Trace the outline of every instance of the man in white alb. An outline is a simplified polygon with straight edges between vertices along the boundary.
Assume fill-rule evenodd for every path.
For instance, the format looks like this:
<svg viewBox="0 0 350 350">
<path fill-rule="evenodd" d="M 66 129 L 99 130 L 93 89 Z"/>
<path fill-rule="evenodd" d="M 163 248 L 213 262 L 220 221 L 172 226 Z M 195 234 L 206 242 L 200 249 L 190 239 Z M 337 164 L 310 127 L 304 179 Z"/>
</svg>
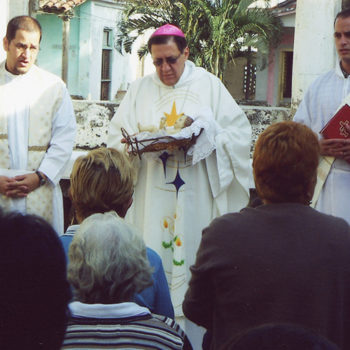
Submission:
<svg viewBox="0 0 350 350">
<path fill-rule="evenodd" d="M 70 157 L 74 143 L 76 127 L 75 117 L 70 97 L 64 83 L 56 76 L 39 68 L 34 64 L 38 53 L 41 39 L 41 27 L 38 21 L 28 16 L 18 16 L 9 21 L 5 38 L 3 40 L 3 46 L 6 53 L 6 60 L 0 64 L 0 207 L 7 210 L 16 210 L 41 216 L 51 223 L 59 234 L 63 233 L 63 213 L 62 196 L 59 184 L 59 180 Z"/>
<path fill-rule="evenodd" d="M 341 105 L 345 102 L 349 103 L 350 85 L 350 8 L 339 12 L 336 16 L 334 26 L 334 34 L 335 46 L 340 60 L 334 69 L 322 75 L 314 81 L 306 93 L 303 100 L 300 104 L 294 117 L 294 121 L 300 122 L 310 127 L 314 132 L 318 134 L 336 112 Z M 322 159 L 320 163 L 321 171 L 319 171 L 318 182 L 315 192 L 320 194 L 317 199 L 314 195 L 313 203 L 316 209 L 327 214 L 342 217 L 350 224 L 350 193 L 349 189 L 350 179 L 350 139 L 320 139 L 321 153 Z M 319 186 L 320 190 L 316 191 Z"/>
</svg>

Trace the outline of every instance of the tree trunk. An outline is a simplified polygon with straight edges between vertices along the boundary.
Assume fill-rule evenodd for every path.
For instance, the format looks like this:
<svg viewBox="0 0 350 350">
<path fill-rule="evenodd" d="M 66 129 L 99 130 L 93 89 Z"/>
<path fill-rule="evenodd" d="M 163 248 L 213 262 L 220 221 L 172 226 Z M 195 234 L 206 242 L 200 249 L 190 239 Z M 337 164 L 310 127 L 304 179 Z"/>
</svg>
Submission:
<svg viewBox="0 0 350 350">
<path fill-rule="evenodd" d="M 216 54 L 215 63 L 214 69 L 214 73 L 218 78 L 219 74 L 219 54 Z"/>
<path fill-rule="evenodd" d="M 69 17 L 64 17 L 62 18 L 63 22 L 63 26 L 62 45 L 62 68 L 61 75 L 62 79 L 66 84 L 68 88 L 68 66 L 69 46 L 69 37 L 70 25 L 70 21 Z"/>
</svg>

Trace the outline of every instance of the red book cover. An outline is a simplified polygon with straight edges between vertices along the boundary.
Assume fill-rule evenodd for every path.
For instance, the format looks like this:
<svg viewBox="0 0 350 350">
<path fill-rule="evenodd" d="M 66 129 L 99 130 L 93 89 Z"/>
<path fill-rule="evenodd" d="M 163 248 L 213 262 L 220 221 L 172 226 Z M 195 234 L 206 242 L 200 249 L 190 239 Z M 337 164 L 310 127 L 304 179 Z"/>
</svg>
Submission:
<svg viewBox="0 0 350 350">
<path fill-rule="evenodd" d="M 339 109 L 337 113 L 333 116 L 320 132 L 325 139 L 339 138 L 342 139 L 349 138 L 350 134 L 345 127 L 345 124 L 350 126 L 350 105 L 346 104 Z"/>
</svg>

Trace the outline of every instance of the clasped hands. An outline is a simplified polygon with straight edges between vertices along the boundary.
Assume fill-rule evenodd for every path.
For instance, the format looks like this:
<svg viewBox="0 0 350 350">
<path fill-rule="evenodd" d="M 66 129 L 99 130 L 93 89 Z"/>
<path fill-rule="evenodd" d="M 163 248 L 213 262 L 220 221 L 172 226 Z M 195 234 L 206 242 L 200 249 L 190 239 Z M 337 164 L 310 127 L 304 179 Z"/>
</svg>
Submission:
<svg viewBox="0 0 350 350">
<path fill-rule="evenodd" d="M 23 198 L 27 196 L 32 191 L 39 187 L 39 176 L 35 173 L 31 173 L 29 174 L 19 175 L 14 177 L 0 176 L 0 193 L 8 197 L 15 198 Z"/>
<path fill-rule="evenodd" d="M 326 156 L 332 156 L 339 159 L 342 159 L 350 163 L 350 139 L 323 139 L 319 141 L 321 150 L 320 151 L 321 155 Z"/>
</svg>

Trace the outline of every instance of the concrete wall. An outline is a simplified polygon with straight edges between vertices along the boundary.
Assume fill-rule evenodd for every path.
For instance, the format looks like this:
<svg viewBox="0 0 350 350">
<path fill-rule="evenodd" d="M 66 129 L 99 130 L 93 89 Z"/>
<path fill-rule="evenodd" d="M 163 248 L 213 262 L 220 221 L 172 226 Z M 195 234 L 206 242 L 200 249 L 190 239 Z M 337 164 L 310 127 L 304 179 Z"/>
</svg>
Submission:
<svg viewBox="0 0 350 350">
<path fill-rule="evenodd" d="M 6 33 L 6 29 L 8 21 L 12 18 L 16 16 L 23 15 L 28 15 L 29 11 L 29 7 L 28 5 L 29 1 L 25 0 L 0 0 L 0 35 L 1 43 L 0 48 L 1 46 L 0 53 L 0 62 L 4 60 L 6 56 L 5 52 L 2 47 L 2 40 Z"/>
<path fill-rule="evenodd" d="M 224 81 L 227 88 L 230 93 L 233 97 L 233 98 L 237 100 L 241 100 L 245 99 L 245 94 L 243 89 L 244 75 L 244 68 L 246 64 L 246 58 L 241 57 L 236 59 L 233 63 L 228 64 L 224 74 Z"/>
<path fill-rule="evenodd" d="M 28 15 L 29 11 L 29 1 L 25 0 L 8 0 L 8 7 L 9 19 L 10 19 L 16 16 L 23 15 Z M 1 8 L 3 4 L 7 0 L 1 0 Z"/>
<path fill-rule="evenodd" d="M 333 24 L 335 15 L 341 8 L 341 0 L 297 0 L 296 17 L 294 53 L 293 68 L 293 78 L 292 107 L 294 111 L 302 99 L 305 92 L 311 83 L 321 74 L 335 67 L 337 59 L 333 36 Z"/>
<path fill-rule="evenodd" d="M 0 39 L 2 40 L 4 37 L 6 33 L 6 28 L 9 18 L 9 11 L 8 4 L 9 0 L 2 0 L 1 4 L 0 19 Z M 0 55 L 0 62 L 2 62 L 6 57 L 5 50 L 4 52 L 3 47 L 1 44 Z"/>
<path fill-rule="evenodd" d="M 272 107 L 240 106 L 246 114 L 246 115 L 250 122 L 252 127 L 252 133 L 251 156 L 253 151 L 254 145 L 259 135 L 270 125 L 277 122 L 286 121 L 291 119 L 291 112 L 290 108 L 276 107 Z"/>
</svg>

